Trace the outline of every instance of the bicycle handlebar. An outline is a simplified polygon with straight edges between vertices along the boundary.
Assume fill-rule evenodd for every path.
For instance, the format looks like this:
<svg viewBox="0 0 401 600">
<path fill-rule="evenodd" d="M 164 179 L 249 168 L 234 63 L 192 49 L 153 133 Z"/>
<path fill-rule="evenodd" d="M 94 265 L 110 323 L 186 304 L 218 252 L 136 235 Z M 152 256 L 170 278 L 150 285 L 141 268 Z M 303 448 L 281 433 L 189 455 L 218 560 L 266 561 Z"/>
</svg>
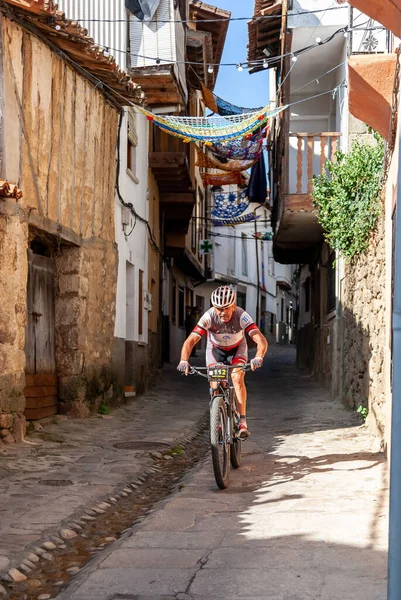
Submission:
<svg viewBox="0 0 401 600">
<path fill-rule="evenodd" d="M 189 375 L 199 375 L 203 377 L 207 378 L 209 377 L 200 371 L 208 371 L 210 367 L 197 367 L 191 366 L 189 371 Z M 242 365 L 225 365 L 223 366 L 229 370 L 238 369 L 245 371 L 250 369 L 251 368 L 251 364 L 250 362 Z"/>
</svg>

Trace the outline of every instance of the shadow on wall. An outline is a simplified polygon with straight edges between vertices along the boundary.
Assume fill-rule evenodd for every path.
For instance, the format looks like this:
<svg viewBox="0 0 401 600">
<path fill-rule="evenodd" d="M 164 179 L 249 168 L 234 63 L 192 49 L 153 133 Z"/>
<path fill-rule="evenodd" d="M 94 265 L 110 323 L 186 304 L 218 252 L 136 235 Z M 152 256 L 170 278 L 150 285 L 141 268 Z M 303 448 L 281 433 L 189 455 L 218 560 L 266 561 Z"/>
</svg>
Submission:
<svg viewBox="0 0 401 600">
<path fill-rule="evenodd" d="M 367 327 L 348 309 L 343 309 L 339 317 L 322 327 L 315 327 L 310 323 L 297 333 L 297 366 L 308 370 L 327 389 L 331 389 L 334 397 L 341 399 L 346 405 L 355 410 L 362 408 L 369 411 L 367 421 L 371 430 L 384 439 L 386 426 L 385 417 L 385 374 L 384 370 L 385 328 L 380 328 L 375 315 L 367 316 L 371 324 Z"/>
</svg>

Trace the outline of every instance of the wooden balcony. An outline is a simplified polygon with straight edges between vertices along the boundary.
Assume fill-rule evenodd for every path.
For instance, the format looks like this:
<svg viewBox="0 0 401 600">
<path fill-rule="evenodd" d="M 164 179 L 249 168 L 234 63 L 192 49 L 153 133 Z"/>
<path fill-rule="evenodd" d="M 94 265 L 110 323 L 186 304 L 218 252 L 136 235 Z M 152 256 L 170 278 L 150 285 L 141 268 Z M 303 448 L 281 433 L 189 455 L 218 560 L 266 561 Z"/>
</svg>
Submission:
<svg viewBox="0 0 401 600">
<path fill-rule="evenodd" d="M 327 132 L 325 133 L 295 133 L 289 135 L 289 145 L 287 149 L 289 156 L 289 166 L 288 191 L 290 195 L 295 194 L 307 194 L 311 197 L 313 187 L 312 182 L 313 175 L 317 175 L 323 170 L 327 160 L 335 160 L 335 153 L 337 149 L 338 141 L 341 134 L 336 132 Z M 293 172 L 296 167 L 296 178 L 290 177 Z"/>
<path fill-rule="evenodd" d="M 280 188 L 277 225 L 273 248 L 275 259 L 279 262 L 286 264 L 299 263 L 307 263 L 313 260 L 323 238 L 323 234 L 314 211 L 312 196 L 313 186 L 313 176 L 321 173 L 327 160 L 334 160 L 339 138 L 341 134 L 337 132 L 324 132 L 320 133 L 290 133 L 285 144 L 285 154 L 280 181 Z"/>
<path fill-rule="evenodd" d="M 147 100 L 148 105 L 152 107 L 171 107 L 170 112 L 179 112 L 186 106 L 188 95 L 185 68 L 185 24 L 181 22 L 182 18 L 179 5 L 173 0 L 167 0 L 158 7 L 157 17 L 162 23 L 149 23 L 143 22 L 130 14 L 128 25 L 130 44 L 130 49 L 128 54 L 129 72 L 135 82 L 141 81 Z"/>
<path fill-rule="evenodd" d="M 190 146 L 178 138 L 169 135 L 155 127 L 152 136 L 152 150 L 149 154 L 149 166 L 157 183 L 159 189 L 160 207 L 164 224 L 165 234 L 172 234 L 176 237 L 186 235 L 195 203 L 195 192 L 193 186 L 190 169 Z"/>
<path fill-rule="evenodd" d="M 160 195 L 169 194 L 186 194 L 192 190 L 192 183 L 189 163 L 190 153 L 189 144 L 185 144 L 181 139 L 171 136 L 155 127 L 153 133 L 152 152 L 149 153 L 149 166 L 158 184 Z"/>
<path fill-rule="evenodd" d="M 187 99 L 187 92 L 178 75 L 175 65 L 164 64 L 159 66 L 131 67 L 129 72 L 134 81 L 142 88 L 145 93 L 148 106 L 156 108 L 166 106 L 177 106 L 177 113 L 179 108 L 185 106 Z"/>
<path fill-rule="evenodd" d="M 174 194 L 187 193 L 191 188 L 192 184 L 190 174 L 188 159 L 185 152 L 162 152 L 151 152 L 149 155 L 149 165 L 157 182 L 161 196 L 165 194 Z"/>
</svg>

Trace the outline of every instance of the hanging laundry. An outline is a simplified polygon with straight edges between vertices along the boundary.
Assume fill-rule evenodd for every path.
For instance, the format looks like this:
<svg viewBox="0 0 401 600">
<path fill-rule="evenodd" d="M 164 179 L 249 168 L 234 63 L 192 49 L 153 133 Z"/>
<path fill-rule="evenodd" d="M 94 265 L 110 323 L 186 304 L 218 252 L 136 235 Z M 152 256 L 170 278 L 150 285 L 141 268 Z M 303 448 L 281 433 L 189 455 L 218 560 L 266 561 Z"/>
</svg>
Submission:
<svg viewBox="0 0 401 600">
<path fill-rule="evenodd" d="M 145 22 L 153 19 L 155 13 L 160 3 L 160 0 L 125 0 L 125 5 L 126 9 L 132 13 L 136 17 L 140 20 Z"/>
<path fill-rule="evenodd" d="M 255 202 L 261 204 L 265 204 L 267 197 L 267 180 L 265 162 L 264 157 L 262 153 L 258 162 L 252 167 L 251 172 L 248 189 L 248 197 L 250 202 Z"/>
</svg>

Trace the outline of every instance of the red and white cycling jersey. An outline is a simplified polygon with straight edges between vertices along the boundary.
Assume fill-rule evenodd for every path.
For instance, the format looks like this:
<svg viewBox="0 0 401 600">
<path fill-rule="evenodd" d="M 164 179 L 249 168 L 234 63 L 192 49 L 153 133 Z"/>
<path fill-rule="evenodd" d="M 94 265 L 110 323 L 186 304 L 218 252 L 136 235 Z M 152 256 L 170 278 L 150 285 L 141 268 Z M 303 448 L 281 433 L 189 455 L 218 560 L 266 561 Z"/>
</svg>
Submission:
<svg viewBox="0 0 401 600">
<path fill-rule="evenodd" d="M 193 330 L 193 333 L 201 337 L 207 333 L 209 337 L 210 341 L 213 345 L 226 350 L 233 348 L 239 345 L 244 338 L 245 334 L 258 329 L 251 316 L 240 307 L 236 307 L 232 317 L 229 322 L 223 323 L 213 308 L 209 309 L 201 318 Z"/>
</svg>

